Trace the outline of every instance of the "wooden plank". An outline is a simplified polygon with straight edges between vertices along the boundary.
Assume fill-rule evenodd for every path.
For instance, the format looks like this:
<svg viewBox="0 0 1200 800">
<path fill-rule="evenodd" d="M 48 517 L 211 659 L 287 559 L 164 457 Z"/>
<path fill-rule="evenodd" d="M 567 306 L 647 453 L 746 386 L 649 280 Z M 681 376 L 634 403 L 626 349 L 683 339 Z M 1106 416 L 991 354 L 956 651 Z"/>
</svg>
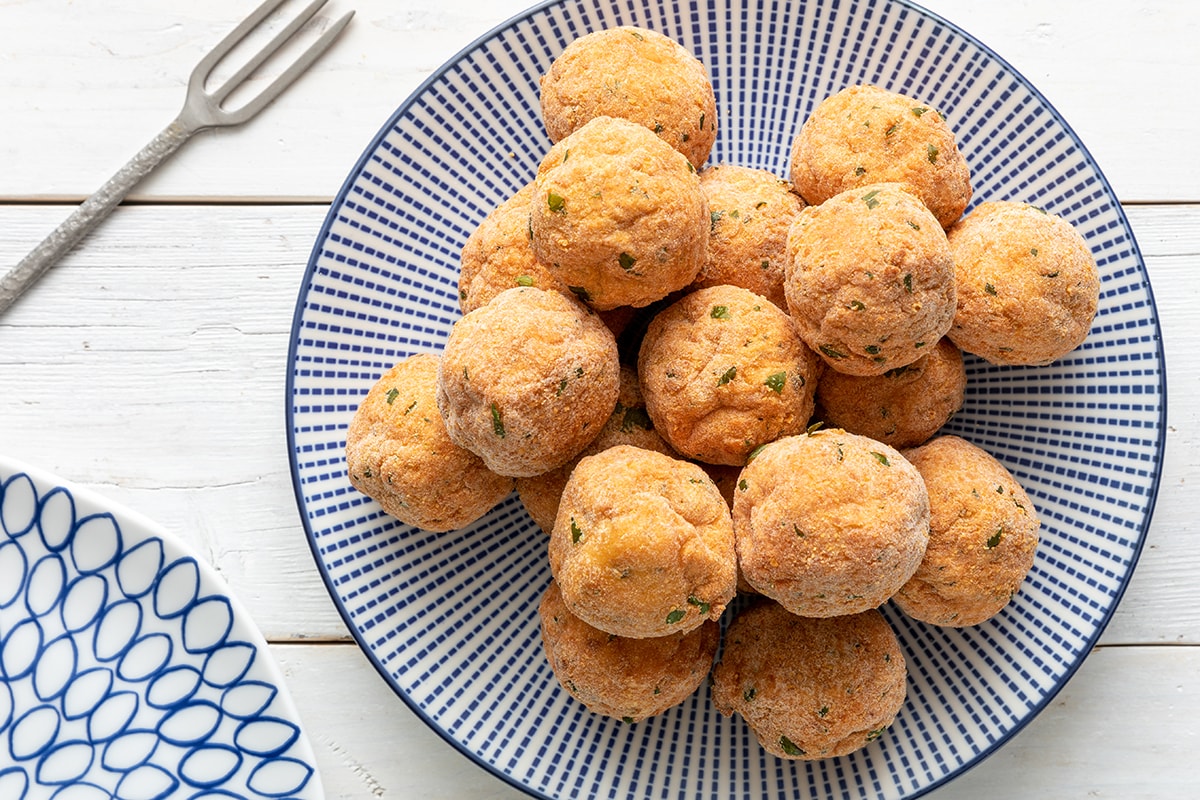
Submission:
<svg viewBox="0 0 1200 800">
<path fill-rule="evenodd" d="M 1194 757 L 1199 735 L 1194 721 L 1200 709 L 1200 647 L 1120 647 L 1096 649 L 1048 707 L 997 752 L 960 777 L 927 795 L 932 800 L 969 797 L 975 800 L 1053 800 L 1088 797 L 1157 800 L 1193 798 L 1200 781 L 1200 762 Z M 433 732 L 395 695 L 355 647 L 348 645 L 276 645 L 271 649 L 282 666 L 317 755 L 318 764 L 329 800 L 371 798 L 454 798 L 458 800 L 513 800 L 527 796 L 476 766 Z"/>
<path fill-rule="evenodd" d="M 0 198 L 80 198 L 92 192 L 173 117 L 182 102 L 185 81 L 194 63 L 255 4 L 247 0 L 219 0 L 190 4 L 164 4 L 148 0 L 77 3 L 70 0 L 11 0 L 0 5 L 0 72 L 3 76 L 0 135 Z M 1200 19 L 1194 4 L 1166 2 L 1108 4 L 1100 14 L 1089 1 L 985 3 L 978 0 L 930 0 L 923 5 L 968 29 L 1028 77 L 1062 113 L 1088 146 L 1124 201 L 1198 200 L 1200 150 L 1192 146 L 1193 124 L 1174 99 L 1192 97 Z M 142 198 L 328 198 L 334 195 L 357 158 L 396 107 L 445 60 L 498 23 L 522 11 L 531 0 L 447 0 L 418 7 L 382 0 L 333 0 L 330 18 L 354 7 L 358 15 L 344 37 L 320 63 L 267 112 L 240 129 L 204 132 L 137 191 Z"/>
<path fill-rule="evenodd" d="M 345 638 L 346 630 L 315 570 L 300 524 L 291 487 L 284 424 L 286 354 L 295 297 L 311 245 L 326 211 L 320 207 L 126 206 L 0 320 L 0 450 L 70 477 L 152 517 L 185 538 L 225 576 L 268 636 L 276 640 Z M 1155 288 L 1171 374 L 1169 426 L 1158 503 L 1139 568 L 1102 642 L 1109 644 L 1200 643 L 1200 545 L 1194 488 L 1200 479 L 1200 328 L 1193 322 L 1200 295 L 1193 268 L 1200 249 L 1200 206 L 1135 206 L 1128 210 Z M 54 207 L 0 206 L 0 263 L 15 263 L 32 231 L 54 222 L 62 212 Z"/>
</svg>

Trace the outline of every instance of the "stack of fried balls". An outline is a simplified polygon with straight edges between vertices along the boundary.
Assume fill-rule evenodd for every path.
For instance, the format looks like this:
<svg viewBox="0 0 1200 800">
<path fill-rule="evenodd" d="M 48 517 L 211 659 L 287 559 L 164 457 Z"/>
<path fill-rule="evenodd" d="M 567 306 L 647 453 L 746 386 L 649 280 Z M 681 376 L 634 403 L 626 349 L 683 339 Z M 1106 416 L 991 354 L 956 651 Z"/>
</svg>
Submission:
<svg viewBox="0 0 1200 800">
<path fill-rule="evenodd" d="M 717 104 L 704 66 L 678 43 L 649 29 L 619 27 L 589 33 L 568 45 L 541 80 L 542 114 L 551 143 L 532 180 L 480 223 L 463 248 L 459 298 L 462 314 L 440 353 L 412 355 L 384 375 L 362 401 L 349 426 L 345 456 L 351 483 L 402 522 L 436 532 L 468 527 L 514 490 L 547 537 L 551 580 L 539 609 L 544 652 L 561 686 L 591 711 L 633 723 L 682 703 L 709 680 L 716 709 L 742 717 L 764 749 L 784 759 L 819 759 L 849 753 L 884 735 L 905 700 L 906 665 L 899 641 L 879 608 L 886 603 L 929 626 L 977 626 L 1005 608 L 1032 566 L 1040 524 L 1026 492 L 998 460 L 961 437 L 938 433 L 965 398 L 964 351 L 999 365 L 1044 365 L 1082 344 L 1097 310 L 1100 276 L 1088 246 L 1067 221 L 1016 199 L 989 200 L 964 216 L 973 195 L 968 170 L 945 116 L 922 101 L 867 84 L 848 87 L 820 102 L 795 135 L 787 178 L 742 165 L 706 163 L 718 131 Z"/>
</svg>

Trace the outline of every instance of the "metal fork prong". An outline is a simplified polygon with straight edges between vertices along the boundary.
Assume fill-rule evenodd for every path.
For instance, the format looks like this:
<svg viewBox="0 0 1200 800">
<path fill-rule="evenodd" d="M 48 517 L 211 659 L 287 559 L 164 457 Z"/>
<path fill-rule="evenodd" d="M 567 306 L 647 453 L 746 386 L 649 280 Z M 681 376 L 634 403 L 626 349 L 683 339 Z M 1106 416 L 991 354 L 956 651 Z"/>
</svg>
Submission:
<svg viewBox="0 0 1200 800">
<path fill-rule="evenodd" d="M 254 116 L 277 97 L 329 48 L 354 16 L 355 11 L 350 11 L 331 25 L 329 29 L 264 89 L 255 97 L 242 106 L 231 111 L 221 110 L 221 115 L 228 124 L 239 124 Z"/>
<path fill-rule="evenodd" d="M 287 0 L 266 0 L 232 30 L 220 41 L 195 65 L 189 78 L 187 93 L 193 95 L 204 92 L 204 85 L 215 66 L 248 34 L 257 27 Z"/>
<path fill-rule="evenodd" d="M 218 105 L 249 76 L 286 43 L 291 40 L 298 31 L 313 18 L 322 7 L 326 4 L 327 0 L 312 0 L 313 1 L 293 19 L 229 78 L 219 87 L 209 92 L 212 102 Z"/>
</svg>

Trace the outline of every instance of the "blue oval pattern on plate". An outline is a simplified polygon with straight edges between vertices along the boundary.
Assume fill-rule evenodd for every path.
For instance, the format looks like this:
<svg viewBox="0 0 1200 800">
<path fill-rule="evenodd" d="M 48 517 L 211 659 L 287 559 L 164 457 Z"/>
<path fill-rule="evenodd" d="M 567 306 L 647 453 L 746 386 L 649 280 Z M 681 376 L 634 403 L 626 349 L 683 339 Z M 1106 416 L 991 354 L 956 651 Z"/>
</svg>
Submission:
<svg viewBox="0 0 1200 800">
<path fill-rule="evenodd" d="M 296 305 L 288 367 L 288 432 L 296 499 L 327 588 L 361 647 L 398 696 L 457 749 L 514 786 L 540 797 L 907 798 L 928 792 L 993 752 L 1042 709 L 1083 661 L 1113 612 L 1140 553 L 1157 491 L 1166 418 L 1165 374 L 1159 323 L 1145 266 L 1120 202 L 1079 138 L 1032 84 L 971 35 L 905 0 L 724 0 L 718 3 L 564 1 L 541 4 L 482 37 L 445 64 L 396 110 L 353 166 L 318 235 Z M 652 28 L 674 39 L 705 62 L 718 102 L 718 135 L 710 161 L 762 168 L 784 178 L 792 139 L 819 100 L 853 83 L 869 82 L 915 97 L 947 114 L 971 170 L 975 202 L 998 199 L 1026 201 L 1068 219 L 1088 241 L 1102 274 L 1100 307 L 1088 341 L 1048 368 L 998 368 L 969 357 L 966 405 L 947 428 L 994 454 L 1025 485 L 1043 522 L 1037 560 L 1022 590 L 1002 615 L 975 629 L 939 629 L 913 622 L 886 606 L 909 663 L 908 700 L 889 733 L 847 757 L 810 762 L 782 761 L 764 754 L 742 720 L 720 717 L 703 687 L 687 703 L 632 727 L 592 714 L 560 690 L 542 654 L 536 609 L 549 578 L 545 541 L 514 495 L 466 531 L 432 534 L 399 524 L 349 484 L 344 463 L 345 431 L 358 404 L 379 376 L 407 354 L 440 351 L 459 314 L 457 283 L 462 246 L 486 215 L 530 181 L 549 145 L 540 114 L 539 79 L 570 41 L 588 31 L 625 24 Z"/>
<path fill-rule="evenodd" d="M 181 544 L 134 515 L 31 468 L 0 458 L 0 798 L 18 800 L 65 800 L 224 797 L 285 797 L 319 800 L 323 797 L 312 751 L 259 634 L 212 571 L 189 554 Z"/>
</svg>

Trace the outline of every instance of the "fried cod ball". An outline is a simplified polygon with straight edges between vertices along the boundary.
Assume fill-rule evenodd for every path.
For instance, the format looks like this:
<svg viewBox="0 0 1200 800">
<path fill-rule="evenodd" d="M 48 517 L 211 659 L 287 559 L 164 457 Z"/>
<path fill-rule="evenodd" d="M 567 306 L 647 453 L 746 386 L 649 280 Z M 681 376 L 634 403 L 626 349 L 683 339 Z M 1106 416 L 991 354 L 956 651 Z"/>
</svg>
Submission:
<svg viewBox="0 0 1200 800">
<path fill-rule="evenodd" d="M 948 332 L 956 310 L 955 268 L 945 233 L 921 202 L 897 183 L 858 187 L 803 210 L 789 232 L 785 290 L 788 308 L 805 342 L 834 370 L 855 375 L 877 375 L 915 361 Z"/>
<path fill-rule="evenodd" d="M 657 314 L 648 327 L 639 350 L 638 369 L 647 410 L 657 430 L 678 452 L 690 458 L 715 464 L 741 465 L 756 446 L 805 429 L 811 416 L 820 362 L 799 337 L 790 318 L 762 296 L 736 286 L 722 285 L 696 290 Z"/>
<path fill-rule="evenodd" d="M 852 614 L 881 605 L 906 583 L 920 564 L 929 537 L 930 507 L 925 485 L 915 467 L 893 448 L 869 438 L 834 428 L 781 439 L 762 448 L 741 472 L 732 512 L 739 565 L 746 581 L 760 593 L 779 602 L 785 609 L 800 616 L 823 617 Z"/>
<path fill-rule="evenodd" d="M 677 42 L 655 31 L 629 25 L 596 31 L 573 40 L 554 61 L 540 82 L 542 115 L 550 140 L 556 143 L 598 116 L 620 117 L 645 127 L 683 155 L 699 170 L 707 159 L 717 134 L 717 113 L 713 88 L 702 63 Z"/>
<path fill-rule="evenodd" d="M 916 195 L 932 212 L 944 229 L 960 218 L 972 197 L 968 165 L 957 148 L 953 132 L 943 116 L 936 110 L 917 100 L 871 85 L 851 86 L 823 100 L 801 127 L 791 150 L 791 181 L 809 204 L 817 205 L 844 191 L 882 182 L 899 182 Z"/>
<path fill-rule="evenodd" d="M 551 581 L 539 606 L 540 626 L 544 652 L 557 679 L 569 693 L 593 712 L 620 719 L 630 724 L 661 713 L 685 700 L 696 691 L 710 673 L 720 640 L 720 629 L 717 622 L 709 620 L 689 632 L 677 632 L 663 636 L 637 639 L 611 635 L 582 622 L 566 605 L 556 582 Z"/>
<path fill-rule="evenodd" d="M 931 513 L 931 533 L 924 558 L 913 576 L 893 597 L 895 604 L 908 616 L 934 625 L 959 627 L 979 624 L 1000 612 L 1015 594 L 1033 564 L 1040 526 L 1035 507 L 1019 483 L 999 461 L 982 449 L 957 436 L 944 435 L 905 453 L 920 472 L 928 489 Z"/>
<path fill-rule="evenodd" d="M 465 314 L 487 303 L 502 291 L 518 286 L 529 286 L 566 293 L 567 289 L 533 254 L 529 229 L 529 206 L 536 188 L 531 181 L 492 211 L 470 235 L 462 250 L 460 275 L 458 283 L 460 310 Z"/>
<path fill-rule="evenodd" d="M 761 602 L 745 610 L 728 626 L 720 661 L 712 671 L 712 699 L 719 712 L 730 717 L 736 712 L 745 720 L 764 749 L 780 758 L 814 760 L 848 754 L 879 738 L 893 722 L 906 697 L 906 663 L 896 635 L 879 611 L 872 609 L 850 615 L 822 619 L 798 617 L 773 602 Z"/>
<path fill-rule="evenodd" d="M 618 398 L 614 410 L 597 437 L 577 456 L 562 466 L 543 474 L 516 479 L 516 487 L 521 501 L 535 523 L 548 535 L 553 529 L 563 488 L 575 466 L 582 457 L 596 453 L 618 444 L 626 444 L 676 457 L 675 452 L 656 431 L 646 411 L 635 368 L 624 364 L 620 368 L 620 382 Z"/>
<path fill-rule="evenodd" d="M 430 531 L 445 531 L 463 528 L 480 518 L 512 491 L 513 480 L 490 471 L 481 459 L 451 441 L 437 408 L 436 391 L 439 357 L 431 354 L 417 354 L 401 360 L 375 383 L 356 410 L 348 428 L 345 454 L 350 481 L 355 488 L 378 502 L 387 513 L 407 524 Z"/>
<path fill-rule="evenodd" d="M 930 351 L 913 363 L 893 369 L 876 376 L 853 376 L 826 369 L 817 385 L 816 398 L 823 420 L 827 425 L 870 437 L 900 449 L 921 445 L 935 434 L 963 404 L 966 385 L 966 373 L 962 352 L 947 338 L 943 337 Z"/>
<path fill-rule="evenodd" d="M 438 375 L 437 402 L 451 440 L 478 455 L 494 472 L 515 477 L 534 475 L 556 468 L 573 457 L 597 435 L 614 408 L 619 388 L 619 365 L 615 338 L 599 317 L 573 299 L 559 293 L 531 287 L 518 287 L 506 290 L 456 322 L 448 337 Z"/>
<path fill-rule="evenodd" d="M 1098 307 L 1100 282 L 1097 265 L 1084 239 L 1065 219 L 1024 203 L 997 201 L 982 203 L 950 230 L 948 237 L 954 259 L 958 289 L 957 310 L 948 336 L 962 349 L 997 365 L 1045 365 L 1076 349 L 1086 339 Z"/>
<path fill-rule="evenodd" d="M 710 212 L 710 234 L 707 259 L 691 288 L 700 288 L 725 284 L 740 286 L 763 296 L 781 308 L 786 307 L 783 285 L 787 235 L 791 225 L 805 203 L 789 184 L 768 171 L 731 164 L 709 166 L 700 172 L 700 185 L 705 194 Z"/>
<path fill-rule="evenodd" d="M 717 620 L 736 591 L 736 560 L 729 509 L 716 486 L 698 465 L 628 445 L 618 445 L 580 460 L 564 489 L 548 549 L 550 566 L 568 608 L 587 624 L 619 637 L 646 638 L 691 631 L 708 620 Z"/>
<path fill-rule="evenodd" d="M 642 126 L 612 117 L 597 117 L 553 146 L 540 164 L 530 211 L 533 252 L 579 298 L 598 310 L 610 310 L 620 306 L 642 307 L 690 284 L 706 259 L 710 220 L 708 209 L 695 169 L 680 155 Z"/>
</svg>

